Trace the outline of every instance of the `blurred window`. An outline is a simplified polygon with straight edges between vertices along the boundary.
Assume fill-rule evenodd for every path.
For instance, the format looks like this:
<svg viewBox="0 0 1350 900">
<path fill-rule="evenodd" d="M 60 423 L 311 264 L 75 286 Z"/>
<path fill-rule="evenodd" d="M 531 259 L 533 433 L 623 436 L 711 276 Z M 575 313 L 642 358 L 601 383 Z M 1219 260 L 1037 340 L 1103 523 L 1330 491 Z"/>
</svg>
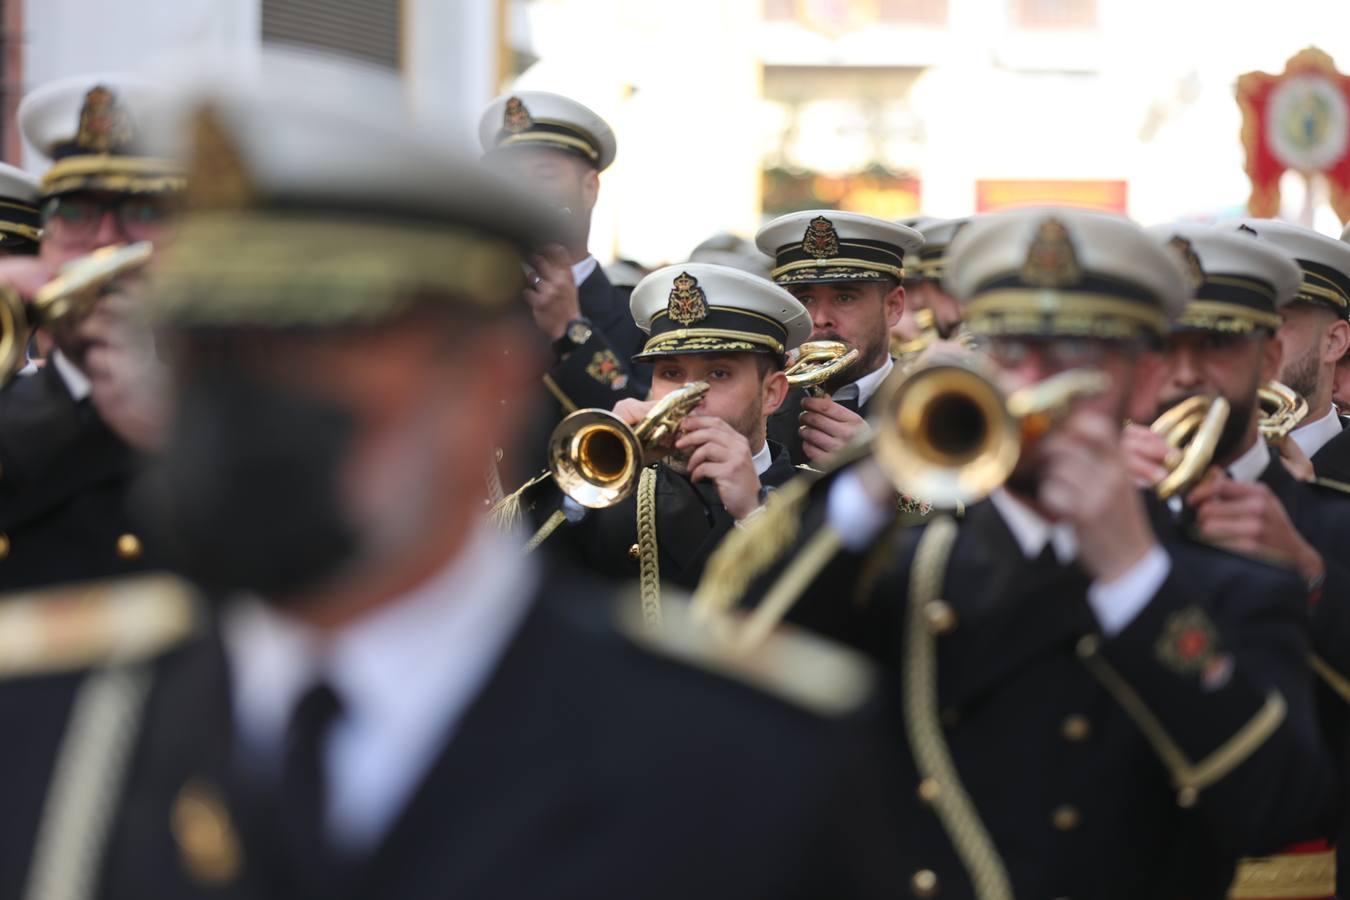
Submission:
<svg viewBox="0 0 1350 900">
<path fill-rule="evenodd" d="M 263 42 L 279 42 L 331 51 L 392 69 L 400 68 L 401 54 L 402 0 L 261 0 Z"/>
<path fill-rule="evenodd" d="M 1097 25 L 1097 0 L 1011 0 L 1011 14 L 1013 25 L 1025 28 L 1091 28 Z"/>
</svg>

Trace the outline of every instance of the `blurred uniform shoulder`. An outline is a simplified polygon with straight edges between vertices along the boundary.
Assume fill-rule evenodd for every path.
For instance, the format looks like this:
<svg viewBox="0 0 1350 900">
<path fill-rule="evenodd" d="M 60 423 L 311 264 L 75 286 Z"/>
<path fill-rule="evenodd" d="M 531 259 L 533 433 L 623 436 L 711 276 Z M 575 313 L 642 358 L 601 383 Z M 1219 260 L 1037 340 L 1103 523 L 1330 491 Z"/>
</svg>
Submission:
<svg viewBox="0 0 1350 900">
<path fill-rule="evenodd" d="M 687 601 L 663 598 L 660 624 L 645 622 L 639 602 L 623 603 L 618 608 L 618 627 L 630 642 L 652 656 L 674 661 L 677 665 L 711 674 L 715 678 L 739 683 L 764 698 L 802 710 L 819 717 L 843 717 L 863 707 L 874 692 L 876 677 L 873 667 L 861 655 L 834 642 L 789 625 L 781 625 L 766 639 L 749 651 L 736 647 L 734 639 L 743 618 L 734 612 L 701 621 Z"/>
<path fill-rule="evenodd" d="M 71 672 L 106 665 L 129 663 L 151 658 L 178 646 L 197 633 L 203 618 L 203 603 L 196 588 L 180 578 L 164 573 L 67 585 L 0 596 L 0 681 Z"/>
</svg>

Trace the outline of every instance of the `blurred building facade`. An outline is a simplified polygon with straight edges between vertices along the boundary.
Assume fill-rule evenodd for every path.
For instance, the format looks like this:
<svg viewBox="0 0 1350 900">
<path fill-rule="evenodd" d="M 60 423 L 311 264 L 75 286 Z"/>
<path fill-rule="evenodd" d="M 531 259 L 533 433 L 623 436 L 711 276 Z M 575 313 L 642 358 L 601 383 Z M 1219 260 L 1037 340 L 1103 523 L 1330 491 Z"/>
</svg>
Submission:
<svg viewBox="0 0 1350 900">
<path fill-rule="evenodd" d="M 1234 83 L 1247 70 L 1278 72 L 1293 53 L 1314 43 L 1350 69 L 1350 8 L 1320 0 L 1284 0 L 1277 8 L 1254 0 L 592 0 L 0 0 L 0 99 L 10 112 L 24 89 L 51 79 L 90 71 L 153 69 L 172 78 L 176 61 L 207 53 L 247 63 L 266 41 L 296 44 L 337 52 L 402 74 L 409 109 L 456 141 L 471 141 L 479 111 L 499 90 L 539 89 L 571 94 L 610 120 L 619 138 L 618 160 L 604 175 L 592 246 L 603 259 L 625 257 L 651 264 L 683 259 L 698 242 L 721 230 L 747 235 L 775 214 L 812 206 L 839 207 L 894 218 L 920 213 L 951 216 L 1031 202 L 1070 202 L 1126 212 L 1146 223 L 1179 217 L 1203 219 L 1239 213 L 1247 196 Z M 1290 173 L 1284 192 L 1287 216 L 1310 218 L 1329 234 L 1340 230 L 1319 186 Z M 6 116 L 0 135 L 5 158 L 31 164 Z"/>
</svg>

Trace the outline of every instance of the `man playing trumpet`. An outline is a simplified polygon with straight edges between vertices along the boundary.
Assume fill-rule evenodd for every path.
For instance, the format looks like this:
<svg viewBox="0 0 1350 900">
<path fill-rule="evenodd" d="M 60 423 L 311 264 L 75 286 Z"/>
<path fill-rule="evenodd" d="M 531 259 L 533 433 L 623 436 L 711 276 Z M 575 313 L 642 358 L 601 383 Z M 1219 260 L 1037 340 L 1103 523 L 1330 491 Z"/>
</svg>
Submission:
<svg viewBox="0 0 1350 900">
<path fill-rule="evenodd" d="M 658 270 L 639 282 L 632 295 L 632 313 L 638 327 L 649 337 L 636 361 L 652 365 L 653 383 L 648 400 L 622 399 L 613 412 L 629 425 L 637 425 L 660 400 L 689 383 L 706 382 L 709 390 L 672 438 L 653 450 L 633 492 L 608 508 L 586 509 L 562 496 L 550 480 L 526 490 L 526 503 L 537 522 L 545 522 L 560 507 L 568 521 L 548 538 L 550 549 L 606 576 L 625 580 L 639 578 L 652 603 L 657 582 L 693 587 L 709 555 L 733 525 L 757 511 L 769 488 L 782 484 L 796 472 L 783 448 L 766 438 L 766 420 L 782 403 L 789 389 L 783 371 L 786 354 L 806 339 L 811 325 L 806 311 L 791 295 L 764 279 L 724 266 L 688 263 Z"/>
<path fill-rule="evenodd" d="M 856 362 L 822 386 L 827 396 L 810 396 L 795 388 L 770 422 L 770 436 L 787 447 L 794 464 L 815 464 L 866 433 L 866 420 L 878 389 L 895 365 L 890 353 L 890 329 L 898 323 L 905 307 L 904 271 L 907 259 L 916 258 L 924 240 L 913 228 L 862 215 L 828 210 L 813 210 L 785 215 L 764 226 L 755 237 L 760 250 L 774 258 L 773 280 L 802 302 L 810 315 L 811 341 L 836 341 L 860 352 Z"/>
<path fill-rule="evenodd" d="M 1189 289 L 1178 263 L 1142 230 L 1123 218 L 1072 210 L 1032 209 L 985 216 L 962 230 L 952 245 L 948 290 L 962 303 L 966 324 L 987 343 L 995 381 L 1007 392 L 1088 368 L 1106 376 L 1106 388 L 1074 404 L 1046 435 L 1020 449 L 1010 477 L 958 520 L 938 515 L 919 528 L 896 528 L 896 483 L 870 455 L 800 490 L 788 486 L 711 561 L 695 602 L 705 610 L 798 596 L 790 618 L 867 651 L 898 678 L 905 751 L 897 756 L 910 843 L 901 847 L 916 896 L 1216 897 L 1226 888 L 1238 855 L 1279 846 L 1322 827 L 1335 776 L 1318 737 L 1306 672 L 1307 642 L 1295 609 L 1303 587 L 1285 572 L 1186 541 L 1168 522 L 1154 523 L 1152 504 L 1133 485 L 1120 444 L 1119 423 L 1156 385 L 1157 365 L 1150 353 L 1186 300 Z M 877 447 L 905 412 L 886 407 L 878 424 Z M 940 429 L 981 423 L 943 422 L 935 405 L 930 434 L 940 443 Z M 777 563 L 745 570 L 772 550 L 782 551 Z"/>
</svg>

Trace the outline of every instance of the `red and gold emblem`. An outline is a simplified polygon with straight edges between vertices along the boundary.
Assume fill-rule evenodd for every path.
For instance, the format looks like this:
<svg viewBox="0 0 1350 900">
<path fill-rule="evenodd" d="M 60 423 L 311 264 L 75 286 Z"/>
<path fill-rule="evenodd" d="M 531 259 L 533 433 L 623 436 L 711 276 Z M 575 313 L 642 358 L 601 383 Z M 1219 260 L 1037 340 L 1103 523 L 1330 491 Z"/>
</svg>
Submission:
<svg viewBox="0 0 1350 900">
<path fill-rule="evenodd" d="M 837 256 L 839 252 L 839 241 L 837 233 L 831 221 L 823 216 L 817 216 L 809 222 L 802 243 L 802 247 L 805 252 L 817 259 L 823 259 Z"/>
<path fill-rule="evenodd" d="M 85 95 L 80 113 L 76 144 L 91 153 L 108 153 L 129 143 L 133 135 L 132 124 L 129 116 L 112 91 L 101 84 L 90 89 Z"/>
<path fill-rule="evenodd" d="M 698 286 L 697 279 L 682 271 L 673 281 L 673 286 L 668 299 L 668 314 L 671 320 L 683 325 L 691 325 L 706 318 L 708 312 L 706 296 L 702 288 Z"/>
<path fill-rule="evenodd" d="M 614 390 L 619 390 L 626 386 L 628 378 L 614 352 L 607 349 L 595 353 L 587 367 L 587 374 L 598 382 L 608 386 Z"/>
<path fill-rule="evenodd" d="M 1239 77 L 1236 92 L 1243 119 L 1241 136 L 1246 154 L 1245 169 L 1252 186 L 1247 208 L 1253 216 L 1274 217 L 1280 212 L 1280 178 L 1289 169 L 1310 177 L 1321 174 L 1328 182 L 1331 205 L 1343 223 L 1350 219 L 1350 78 L 1338 72 L 1330 55 L 1310 46 L 1289 59 L 1282 74 L 1250 72 Z"/>
<path fill-rule="evenodd" d="M 1082 278 L 1082 272 L 1069 234 L 1062 222 L 1054 218 L 1047 218 L 1041 224 L 1029 248 L 1021 272 L 1022 280 L 1030 286 L 1048 288 L 1066 287 L 1079 283 Z"/>
<path fill-rule="evenodd" d="M 534 123 L 532 117 L 522 101 L 518 98 L 513 96 L 507 100 L 504 108 L 502 130 L 509 134 L 518 134 L 529 129 Z"/>
<path fill-rule="evenodd" d="M 1220 650 L 1217 631 L 1205 612 L 1198 607 L 1192 606 L 1171 614 L 1155 646 L 1156 657 L 1167 667 L 1180 674 L 1198 675 L 1204 687 L 1213 690 L 1223 686 L 1231 676 L 1233 665 L 1232 657 Z"/>
</svg>

